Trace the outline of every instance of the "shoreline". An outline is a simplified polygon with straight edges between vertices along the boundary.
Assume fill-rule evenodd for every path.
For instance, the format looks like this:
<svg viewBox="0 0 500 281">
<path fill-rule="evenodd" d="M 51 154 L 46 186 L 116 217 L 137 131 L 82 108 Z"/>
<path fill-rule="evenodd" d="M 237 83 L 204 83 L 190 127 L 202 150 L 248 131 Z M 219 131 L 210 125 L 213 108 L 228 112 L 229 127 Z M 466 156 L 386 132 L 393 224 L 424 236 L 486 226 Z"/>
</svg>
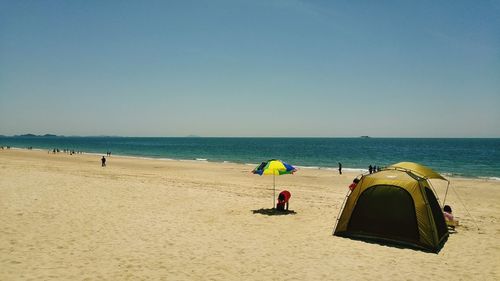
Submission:
<svg viewBox="0 0 500 281">
<path fill-rule="evenodd" d="M 232 164 L 250 166 L 256 166 L 260 164 L 256 163 L 249 163 L 230 161 L 225 160 L 217 161 L 202 158 L 188 159 L 165 158 L 150 156 L 152 157 L 135 155 L 112 154 L 111 157 L 116 157 L 132 159 L 154 160 L 163 161 L 195 162 L 196 163 L 204 162 L 208 163 L 225 164 Z M 495 182 L 500 181 L 500 177 L 492 176 L 472 176 L 470 177 L 457 175 L 453 175 L 453 173 L 449 173 L 437 171 L 445 177 L 450 179 L 473 180 L 478 180 L 491 181 Z M 332 172 L 338 171 L 338 167 L 308 166 L 291 165 L 299 169 L 333 171 Z M 368 173 L 368 169 L 345 167 L 341 169 L 348 173 L 356 173 L 360 175 L 363 174 Z M 47 154 L 52 154 L 51 150 L 47 150 L 42 148 L 34 148 L 30 149 L 21 147 L 11 147 L 10 149 L 30 151 L 44 151 L 51 152 Z M 90 152 L 80 151 L 82 155 L 106 156 L 105 153 Z M 61 151 L 55 154 L 67 154 L 69 153 Z M 77 152 L 76 155 L 80 155 Z"/>
</svg>

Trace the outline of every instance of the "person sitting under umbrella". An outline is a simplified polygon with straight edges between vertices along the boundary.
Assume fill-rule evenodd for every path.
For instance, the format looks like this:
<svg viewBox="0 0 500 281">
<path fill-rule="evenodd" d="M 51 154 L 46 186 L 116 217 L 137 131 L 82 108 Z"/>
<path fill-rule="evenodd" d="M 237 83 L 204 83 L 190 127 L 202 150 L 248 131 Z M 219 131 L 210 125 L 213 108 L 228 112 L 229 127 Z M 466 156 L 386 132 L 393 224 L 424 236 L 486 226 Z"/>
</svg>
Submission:
<svg viewBox="0 0 500 281">
<path fill-rule="evenodd" d="M 276 205 L 277 210 L 282 211 L 288 210 L 289 204 L 289 200 L 291 196 L 290 192 L 286 190 L 285 190 L 279 193 L 278 200 L 277 207 Z M 285 207 L 286 204 L 286 209 Z"/>
</svg>

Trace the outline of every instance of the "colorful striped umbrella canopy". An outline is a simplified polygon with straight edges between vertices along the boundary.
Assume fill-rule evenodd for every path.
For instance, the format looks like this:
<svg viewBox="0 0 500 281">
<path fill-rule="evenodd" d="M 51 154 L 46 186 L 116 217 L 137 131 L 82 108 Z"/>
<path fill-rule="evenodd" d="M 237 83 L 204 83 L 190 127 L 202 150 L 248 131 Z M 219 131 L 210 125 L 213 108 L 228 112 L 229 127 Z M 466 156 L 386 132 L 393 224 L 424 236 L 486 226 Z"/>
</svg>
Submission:
<svg viewBox="0 0 500 281">
<path fill-rule="evenodd" d="M 280 160 L 273 159 L 263 162 L 252 171 L 253 174 L 264 175 L 273 175 L 273 208 L 275 208 L 275 176 L 279 175 L 292 174 L 298 170 L 291 165 Z"/>
</svg>

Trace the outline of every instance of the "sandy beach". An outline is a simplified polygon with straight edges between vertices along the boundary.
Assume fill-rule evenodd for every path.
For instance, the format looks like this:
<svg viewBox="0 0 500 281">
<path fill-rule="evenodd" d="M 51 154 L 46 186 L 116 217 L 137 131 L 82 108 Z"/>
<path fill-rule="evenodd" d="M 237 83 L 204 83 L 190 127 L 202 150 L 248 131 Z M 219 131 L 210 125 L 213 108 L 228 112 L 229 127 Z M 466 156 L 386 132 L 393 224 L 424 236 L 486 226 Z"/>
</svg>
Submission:
<svg viewBox="0 0 500 281">
<path fill-rule="evenodd" d="M 122 157 L 108 157 L 107 167 L 101 167 L 100 155 L 49 154 L 45 151 L 0 150 L 0 280 L 500 280 L 500 181 L 451 178 L 451 184 L 473 216 L 468 215 L 456 194 L 450 189 L 447 200 L 461 223 L 438 254 L 382 245 L 332 236 L 332 231 L 349 184 L 357 174 L 315 169 L 301 169 L 295 174 L 276 178 L 277 191 L 287 189 L 292 193 L 290 208 L 295 214 L 270 216 L 252 211 L 272 207 L 272 177 L 258 176 L 249 173 L 255 167 L 239 164 L 138 159 Z M 442 199 L 446 184 L 435 181 L 438 196 Z"/>
</svg>

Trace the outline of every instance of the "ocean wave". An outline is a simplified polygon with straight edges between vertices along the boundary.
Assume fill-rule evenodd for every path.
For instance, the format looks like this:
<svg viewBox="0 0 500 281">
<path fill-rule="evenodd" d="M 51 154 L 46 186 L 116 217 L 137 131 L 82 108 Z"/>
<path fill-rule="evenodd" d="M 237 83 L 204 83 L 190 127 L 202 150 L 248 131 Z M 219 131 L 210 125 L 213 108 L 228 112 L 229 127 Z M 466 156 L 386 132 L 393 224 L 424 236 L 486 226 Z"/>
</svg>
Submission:
<svg viewBox="0 0 500 281">
<path fill-rule="evenodd" d="M 296 168 L 301 169 L 330 169 L 325 167 L 323 168 L 322 168 L 318 166 L 295 166 Z"/>
<path fill-rule="evenodd" d="M 175 159 L 169 158 L 152 158 L 150 159 L 155 159 L 165 161 L 175 161 Z"/>
<path fill-rule="evenodd" d="M 500 177 L 478 177 L 482 179 L 497 181 L 500 181 Z"/>
<path fill-rule="evenodd" d="M 364 173 L 368 172 L 368 169 L 356 168 L 342 168 L 343 171 L 355 172 Z"/>
</svg>

